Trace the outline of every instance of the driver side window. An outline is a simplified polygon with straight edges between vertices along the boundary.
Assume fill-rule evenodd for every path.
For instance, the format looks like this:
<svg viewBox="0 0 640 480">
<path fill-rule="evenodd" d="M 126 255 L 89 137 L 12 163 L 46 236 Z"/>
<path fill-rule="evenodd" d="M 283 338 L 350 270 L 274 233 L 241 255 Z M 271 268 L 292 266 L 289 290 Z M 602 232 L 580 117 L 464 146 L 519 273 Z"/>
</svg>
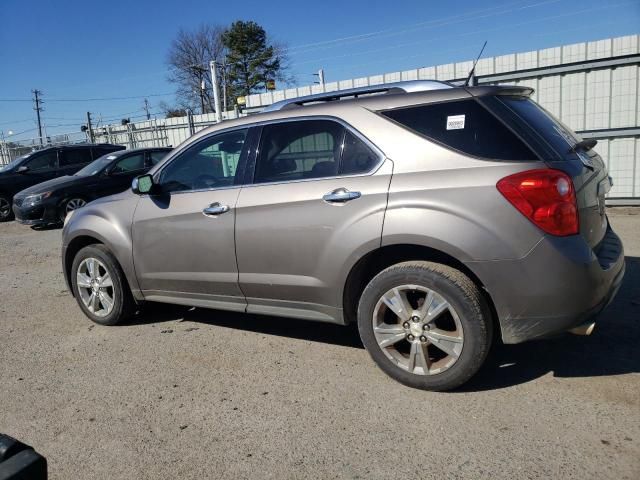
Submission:
<svg viewBox="0 0 640 480">
<path fill-rule="evenodd" d="M 39 155 L 25 163 L 24 165 L 28 167 L 30 171 L 34 171 L 47 170 L 56 168 L 57 152 L 54 150 Z"/>
<path fill-rule="evenodd" d="M 164 192 L 173 192 L 195 190 L 220 187 L 233 185 L 239 160 L 241 155 L 248 129 L 243 129 L 214 135 L 197 143 L 178 156 L 162 170 L 159 181 L 160 186 Z"/>
</svg>

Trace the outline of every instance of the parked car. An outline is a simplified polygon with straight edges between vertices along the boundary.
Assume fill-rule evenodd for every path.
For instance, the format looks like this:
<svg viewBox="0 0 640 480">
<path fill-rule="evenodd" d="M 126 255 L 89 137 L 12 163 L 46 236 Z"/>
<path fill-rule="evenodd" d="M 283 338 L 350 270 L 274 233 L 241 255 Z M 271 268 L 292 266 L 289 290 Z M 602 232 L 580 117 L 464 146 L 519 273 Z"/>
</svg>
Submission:
<svg viewBox="0 0 640 480">
<path fill-rule="evenodd" d="M 121 192 L 129 188 L 133 179 L 146 171 L 161 160 L 172 149 L 157 147 L 115 151 L 97 159 L 74 174 L 49 180 L 26 189 L 15 195 L 13 201 L 13 211 L 17 220 L 21 223 L 31 225 L 45 225 L 61 223 L 69 212 L 83 206 L 87 203 L 101 197 Z"/>
<path fill-rule="evenodd" d="M 0 223 L 13 219 L 12 200 L 15 194 L 29 187 L 57 177 L 73 174 L 94 160 L 105 154 L 124 149 L 123 146 L 107 144 L 83 144 L 51 147 L 36 151 L 17 158 L 8 164 L 0 168 Z"/>
<path fill-rule="evenodd" d="M 433 390 L 453 389 L 470 379 L 483 364 L 495 332 L 506 343 L 517 343 L 568 330 L 584 334 L 592 331 L 594 318 L 614 297 L 625 273 L 623 246 L 606 219 L 604 196 L 612 184 L 602 159 L 593 149 L 595 141 L 582 139 L 529 98 L 533 89 L 517 86 L 456 87 L 438 82 L 408 82 L 285 100 L 264 113 L 219 124 L 196 134 L 147 173 L 134 180 L 132 190 L 96 201 L 70 215 L 63 233 L 62 258 L 66 280 L 82 311 L 94 322 L 111 326 L 127 319 L 144 300 L 346 324 L 356 321 L 365 347 L 383 371 L 408 386 Z"/>
</svg>

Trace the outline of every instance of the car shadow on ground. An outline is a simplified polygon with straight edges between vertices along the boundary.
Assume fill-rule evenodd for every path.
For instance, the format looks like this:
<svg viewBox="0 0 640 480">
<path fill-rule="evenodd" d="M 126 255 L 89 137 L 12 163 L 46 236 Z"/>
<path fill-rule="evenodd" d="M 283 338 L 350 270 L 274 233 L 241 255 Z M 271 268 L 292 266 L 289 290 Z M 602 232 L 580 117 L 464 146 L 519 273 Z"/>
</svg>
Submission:
<svg viewBox="0 0 640 480">
<path fill-rule="evenodd" d="M 626 257 L 627 266 L 624 282 L 613 303 L 600 315 L 594 333 L 590 336 L 579 336 L 564 334 L 554 338 L 513 345 L 496 344 L 483 367 L 473 379 L 457 391 L 461 392 L 482 391 L 506 388 L 534 380 L 551 372 L 557 377 L 583 377 L 608 376 L 640 372 L 640 351 L 637 347 L 640 342 L 640 257 Z M 196 322 L 226 328 L 363 349 L 356 325 L 344 326 L 277 317 L 226 312 L 168 305 L 155 304 L 149 306 L 128 325 L 142 324 L 181 320 L 185 322 Z"/>
</svg>

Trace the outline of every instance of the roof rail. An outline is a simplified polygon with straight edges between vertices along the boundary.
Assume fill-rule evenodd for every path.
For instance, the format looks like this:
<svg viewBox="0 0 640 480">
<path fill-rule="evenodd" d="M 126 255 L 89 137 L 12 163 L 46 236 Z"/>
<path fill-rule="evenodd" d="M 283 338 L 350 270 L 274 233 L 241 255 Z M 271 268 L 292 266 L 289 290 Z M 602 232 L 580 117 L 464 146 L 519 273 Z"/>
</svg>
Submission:
<svg viewBox="0 0 640 480">
<path fill-rule="evenodd" d="M 261 111 L 265 112 L 269 112 L 281 110 L 310 103 L 326 101 L 334 101 L 344 97 L 356 97 L 363 95 L 378 93 L 407 93 L 454 88 L 454 86 L 445 82 L 433 80 L 418 80 L 414 81 L 406 81 L 375 85 L 334 91 L 287 99 L 273 103 Z"/>
</svg>

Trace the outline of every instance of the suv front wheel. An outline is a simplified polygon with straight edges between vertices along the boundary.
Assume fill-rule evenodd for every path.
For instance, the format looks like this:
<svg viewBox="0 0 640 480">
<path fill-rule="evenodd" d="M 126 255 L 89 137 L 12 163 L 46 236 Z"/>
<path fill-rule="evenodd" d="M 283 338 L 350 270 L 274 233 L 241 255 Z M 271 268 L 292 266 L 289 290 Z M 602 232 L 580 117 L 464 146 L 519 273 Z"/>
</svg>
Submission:
<svg viewBox="0 0 640 480">
<path fill-rule="evenodd" d="M 135 304 L 124 275 L 116 259 L 106 247 L 99 244 L 83 247 L 76 255 L 73 262 L 71 274 L 71 279 L 74 295 L 81 309 L 92 321 L 104 325 L 115 325 L 129 318 L 135 312 Z"/>
<path fill-rule="evenodd" d="M 417 261 L 396 264 L 384 270 L 374 277 L 362 293 L 358 308 L 358 328 L 364 345 L 375 362 L 383 371 L 396 380 L 411 387 L 436 391 L 449 390 L 457 387 L 469 380 L 478 370 L 484 361 L 489 350 L 492 336 L 490 316 L 484 300 L 477 286 L 459 270 L 436 263 Z"/>
</svg>

